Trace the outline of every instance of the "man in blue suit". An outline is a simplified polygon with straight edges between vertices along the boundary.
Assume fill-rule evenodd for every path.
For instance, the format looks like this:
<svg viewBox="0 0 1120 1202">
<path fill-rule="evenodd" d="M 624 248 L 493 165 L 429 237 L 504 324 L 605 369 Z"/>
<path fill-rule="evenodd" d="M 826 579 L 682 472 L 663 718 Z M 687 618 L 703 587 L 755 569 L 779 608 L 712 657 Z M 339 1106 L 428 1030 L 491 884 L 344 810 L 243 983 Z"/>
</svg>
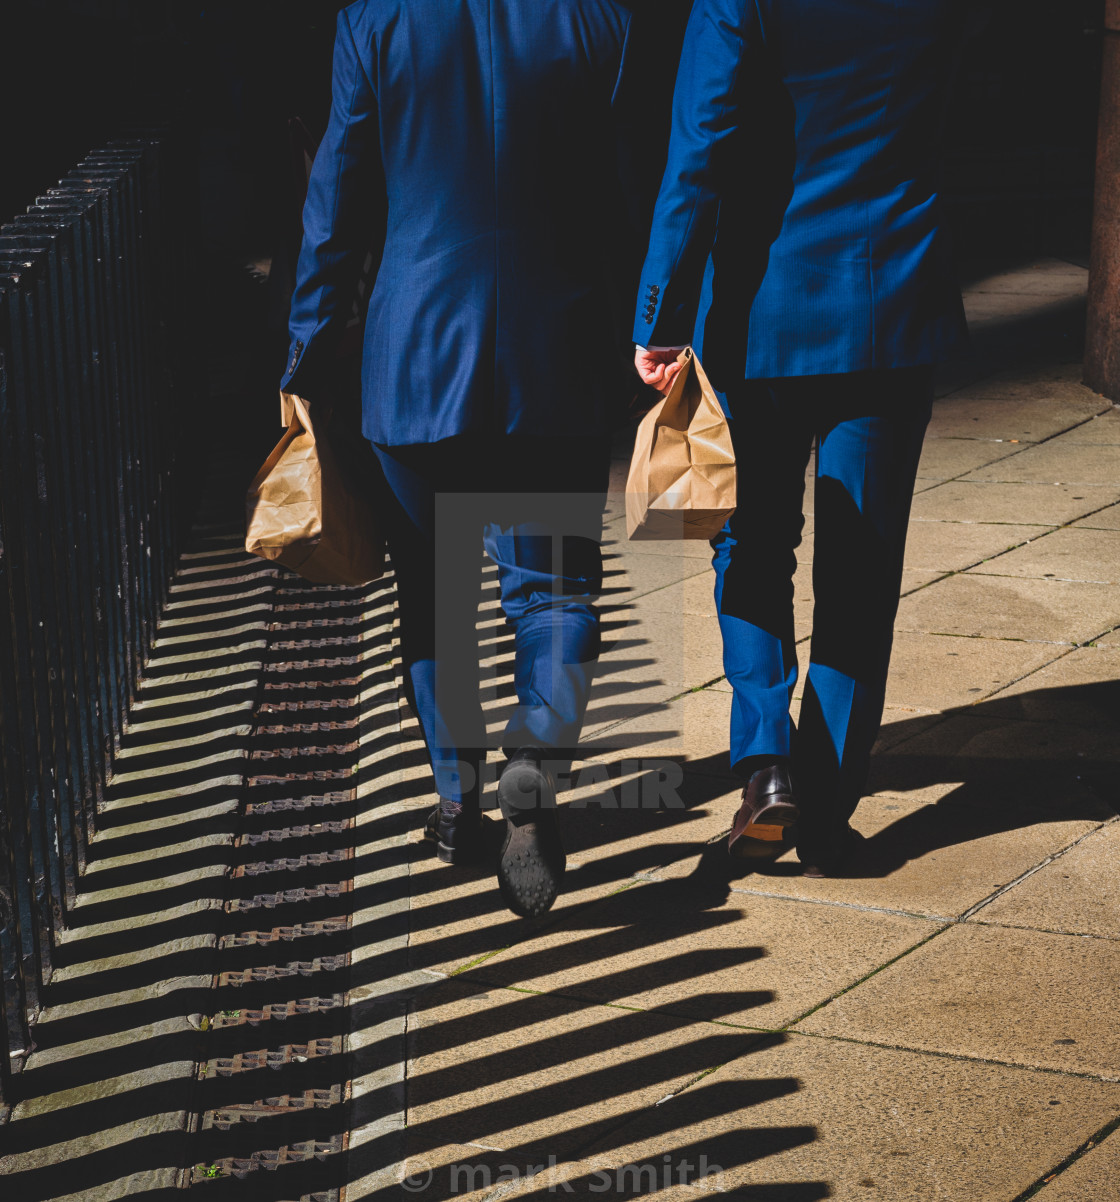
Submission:
<svg viewBox="0 0 1120 1202">
<path fill-rule="evenodd" d="M 362 375 L 363 429 L 382 465 L 390 552 L 396 574 L 405 687 L 422 729 L 440 801 L 425 830 L 448 863 L 477 857 L 481 844 L 480 777 L 488 740 L 479 695 L 477 616 L 480 541 L 498 568 L 503 610 L 514 631 L 516 708 L 501 739 L 508 758 L 498 789 L 507 827 L 497 875 L 505 901 L 520 915 L 547 911 L 558 891 L 565 860 L 555 819 L 555 767 L 577 742 L 600 638 L 594 598 L 601 584 L 600 529 L 609 460 L 608 437 L 625 384 L 625 336 L 619 280 L 636 266 L 625 258 L 627 198 L 620 182 L 619 114 L 627 105 L 622 61 L 629 56 L 631 11 L 617 0 L 361 0 L 339 13 L 330 121 L 311 173 L 290 320 L 291 350 L 281 387 L 311 400 L 330 395 L 333 359 L 364 255 L 372 244 L 380 260 L 365 320 Z"/>
<path fill-rule="evenodd" d="M 794 829 L 803 870 L 811 876 L 839 872 L 858 837 L 847 823 L 866 785 L 870 754 L 881 720 L 912 489 L 932 399 L 932 364 L 954 353 L 966 337 L 960 294 L 952 273 L 938 193 L 938 143 L 952 60 L 966 20 L 963 0 L 694 0 L 677 78 L 668 164 L 657 201 L 634 332 L 638 373 L 664 391 L 676 370 L 674 348 L 691 341 L 724 398 L 738 463 L 738 508 L 712 547 L 726 676 L 733 688 L 730 763 L 745 785 L 728 844 L 733 854 L 767 855 Z M 809 667 L 796 731 L 789 713 L 797 676 L 792 600 L 805 471 L 815 444 L 814 617 Z"/>
</svg>

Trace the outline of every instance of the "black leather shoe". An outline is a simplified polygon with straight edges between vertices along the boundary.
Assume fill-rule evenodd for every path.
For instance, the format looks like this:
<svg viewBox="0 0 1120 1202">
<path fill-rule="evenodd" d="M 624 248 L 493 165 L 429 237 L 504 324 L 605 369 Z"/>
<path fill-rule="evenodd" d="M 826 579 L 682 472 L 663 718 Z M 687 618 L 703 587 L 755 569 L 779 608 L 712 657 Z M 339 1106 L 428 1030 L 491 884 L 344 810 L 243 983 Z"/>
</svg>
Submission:
<svg viewBox="0 0 1120 1202">
<path fill-rule="evenodd" d="M 424 838 L 435 843 L 437 857 L 441 862 L 451 864 L 463 864 L 476 861 L 482 854 L 484 821 L 478 808 L 474 806 L 465 807 L 460 803 L 441 798 L 439 804 L 428 816 L 425 823 Z"/>
<path fill-rule="evenodd" d="M 526 747 L 517 750 L 508 761 L 498 782 L 498 802 L 506 822 L 506 833 L 499 857 L 497 872 L 499 890 L 507 906 L 517 915 L 531 918 L 540 917 L 548 911 L 558 895 L 565 868 L 565 857 L 556 817 L 556 780 L 547 763 L 548 755 L 542 748 Z"/>
<path fill-rule="evenodd" d="M 850 826 L 846 826 L 824 837 L 819 834 L 811 838 L 807 837 L 798 841 L 797 854 L 802 866 L 802 876 L 816 879 L 843 876 L 851 861 L 865 841 L 864 837 Z"/>
<path fill-rule="evenodd" d="M 797 823 L 799 816 L 788 760 L 781 759 L 756 771 L 743 789 L 741 803 L 728 840 L 728 851 L 732 856 L 740 858 L 767 858 L 777 856 L 785 849 L 788 830 Z"/>
</svg>

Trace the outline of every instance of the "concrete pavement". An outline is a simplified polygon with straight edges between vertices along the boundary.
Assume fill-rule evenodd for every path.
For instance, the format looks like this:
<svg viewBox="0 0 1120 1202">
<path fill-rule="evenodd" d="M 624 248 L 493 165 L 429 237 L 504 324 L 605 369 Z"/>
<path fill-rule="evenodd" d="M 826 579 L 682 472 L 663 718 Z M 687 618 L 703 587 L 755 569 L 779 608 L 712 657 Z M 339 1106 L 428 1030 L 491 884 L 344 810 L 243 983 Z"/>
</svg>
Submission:
<svg viewBox="0 0 1120 1202">
<path fill-rule="evenodd" d="M 568 887 L 549 918 L 532 931 L 503 912 L 489 877 L 452 873 L 414 847 L 409 968 L 437 982 L 414 998 L 405 1018 L 407 1182 L 419 1197 L 629 1196 L 655 1192 L 676 1199 L 721 1189 L 738 1198 L 1014 1201 L 1041 1185 L 1043 1198 L 1120 1199 L 1113 1130 L 1120 1121 L 1120 823 L 1120 412 L 1080 385 L 1075 333 L 1086 273 L 1074 265 L 1050 261 L 979 281 L 967 295 L 978 360 L 942 384 L 919 472 L 888 704 L 871 790 L 854 821 L 869 843 L 849 878 L 802 879 L 792 856 L 722 884 L 719 860 L 738 794 L 725 769 L 728 710 L 705 546 L 627 543 L 617 496 L 607 526 L 609 640 L 585 738 L 611 785 L 581 765 L 567 801 Z M 623 809 L 623 788 L 652 756 L 681 764 L 683 809 Z M 811 618 L 812 493 L 795 602 L 803 652 Z"/>
</svg>

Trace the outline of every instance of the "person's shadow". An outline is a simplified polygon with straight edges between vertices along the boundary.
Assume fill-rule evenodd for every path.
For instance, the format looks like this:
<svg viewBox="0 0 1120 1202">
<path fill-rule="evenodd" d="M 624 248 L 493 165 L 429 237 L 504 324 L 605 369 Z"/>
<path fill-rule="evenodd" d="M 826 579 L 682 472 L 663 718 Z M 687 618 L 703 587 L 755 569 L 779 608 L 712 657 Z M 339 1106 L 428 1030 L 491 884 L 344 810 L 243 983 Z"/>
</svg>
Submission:
<svg viewBox="0 0 1120 1202">
<path fill-rule="evenodd" d="M 1106 822 L 1120 813 L 1120 679 L 1033 690 L 944 711 L 941 715 L 922 714 L 885 728 L 879 749 L 873 757 L 866 796 L 885 793 L 884 810 L 897 798 L 900 817 L 864 839 L 843 873 L 852 878 L 886 877 L 909 862 L 942 848 L 1047 822 Z M 698 872 L 721 871 L 731 877 L 753 872 L 777 876 L 797 875 L 801 868 L 794 862 L 741 861 L 736 864 L 713 853 L 704 856 Z M 715 757 L 689 762 L 689 771 L 717 771 L 726 767 Z M 928 791 L 927 804 L 921 804 L 921 791 Z M 722 840 L 711 849 L 723 851 Z"/>
</svg>

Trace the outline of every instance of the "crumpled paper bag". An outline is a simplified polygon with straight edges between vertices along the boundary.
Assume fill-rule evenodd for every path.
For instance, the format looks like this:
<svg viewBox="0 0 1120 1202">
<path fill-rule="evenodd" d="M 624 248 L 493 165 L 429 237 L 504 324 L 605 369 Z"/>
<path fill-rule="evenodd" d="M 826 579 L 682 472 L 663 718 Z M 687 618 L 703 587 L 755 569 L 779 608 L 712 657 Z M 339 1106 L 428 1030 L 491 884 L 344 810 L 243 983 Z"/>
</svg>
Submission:
<svg viewBox="0 0 1120 1202">
<path fill-rule="evenodd" d="M 384 570 L 385 546 L 368 489 L 364 487 L 332 444 L 332 407 L 316 401 L 313 422 L 307 402 L 293 394 L 281 394 L 282 412 L 289 426 L 249 486 L 246 501 L 247 518 L 246 551 L 289 568 L 311 582 L 328 584 L 361 585 L 381 576 Z"/>
<path fill-rule="evenodd" d="M 637 431 L 626 490 L 627 531 L 630 539 L 710 539 L 717 535 L 736 508 L 736 467 L 729 426 L 718 400 L 699 361 L 688 347 L 677 357 L 682 366 L 669 393 L 646 414 Z"/>
</svg>

